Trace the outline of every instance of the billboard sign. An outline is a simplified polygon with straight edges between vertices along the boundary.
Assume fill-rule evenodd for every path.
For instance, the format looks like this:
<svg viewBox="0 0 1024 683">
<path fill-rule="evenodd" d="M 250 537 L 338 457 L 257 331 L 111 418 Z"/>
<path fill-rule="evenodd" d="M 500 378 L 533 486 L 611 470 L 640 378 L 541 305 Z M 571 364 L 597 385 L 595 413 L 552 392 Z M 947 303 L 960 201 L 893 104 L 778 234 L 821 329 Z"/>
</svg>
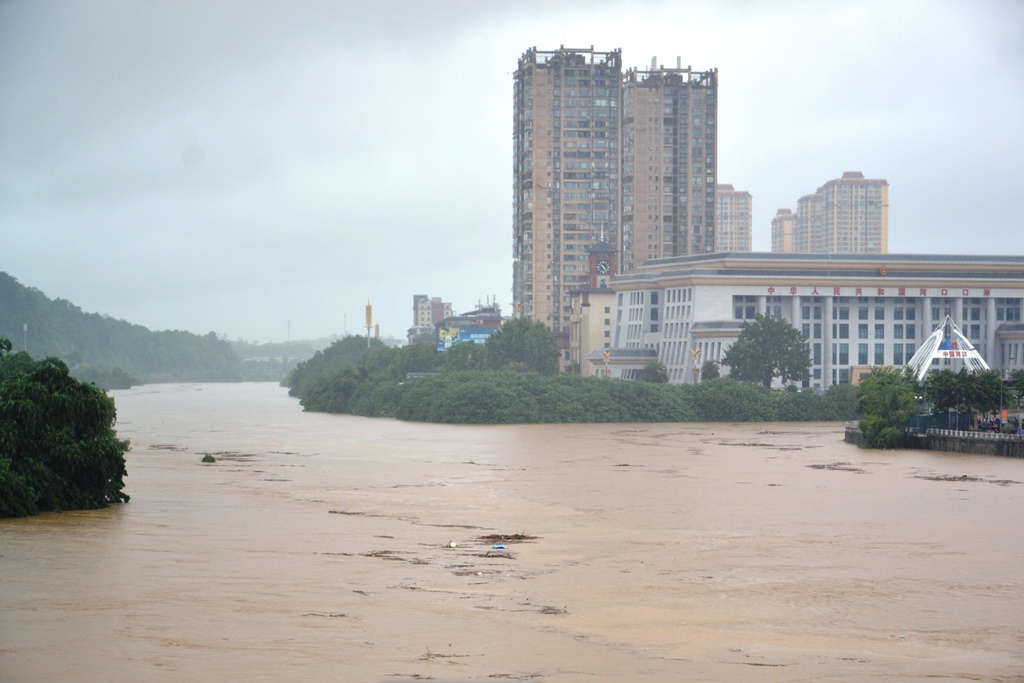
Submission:
<svg viewBox="0 0 1024 683">
<path fill-rule="evenodd" d="M 474 342 L 483 345 L 489 337 L 500 329 L 500 327 L 449 327 L 445 328 L 437 327 L 436 347 L 438 351 L 444 351 L 456 344 L 466 342 Z"/>
</svg>

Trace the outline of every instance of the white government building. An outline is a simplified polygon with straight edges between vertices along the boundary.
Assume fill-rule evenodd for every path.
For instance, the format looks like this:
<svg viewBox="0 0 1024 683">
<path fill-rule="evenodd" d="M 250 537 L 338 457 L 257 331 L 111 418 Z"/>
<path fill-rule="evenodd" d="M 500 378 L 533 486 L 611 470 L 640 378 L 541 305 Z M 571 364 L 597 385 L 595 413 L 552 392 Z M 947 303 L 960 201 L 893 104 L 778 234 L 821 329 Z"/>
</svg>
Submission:
<svg viewBox="0 0 1024 683">
<path fill-rule="evenodd" d="M 859 254 L 713 253 L 650 260 L 631 273 L 612 277 L 603 288 L 588 288 L 574 293 L 572 327 L 568 357 L 570 371 L 638 380 L 652 358 L 665 363 L 672 383 L 694 382 L 701 365 L 709 360 L 721 363 L 724 352 L 739 336 L 743 322 L 752 321 L 757 313 L 785 319 L 804 334 L 811 361 L 811 377 L 805 387 L 825 389 L 836 383 L 849 383 L 873 366 L 904 366 L 948 314 L 992 368 L 1005 374 L 1024 367 L 1024 326 L 1021 316 L 1024 299 L 1024 256 L 990 256 Z M 949 357 L 932 364 L 958 370 L 964 361 Z"/>
</svg>

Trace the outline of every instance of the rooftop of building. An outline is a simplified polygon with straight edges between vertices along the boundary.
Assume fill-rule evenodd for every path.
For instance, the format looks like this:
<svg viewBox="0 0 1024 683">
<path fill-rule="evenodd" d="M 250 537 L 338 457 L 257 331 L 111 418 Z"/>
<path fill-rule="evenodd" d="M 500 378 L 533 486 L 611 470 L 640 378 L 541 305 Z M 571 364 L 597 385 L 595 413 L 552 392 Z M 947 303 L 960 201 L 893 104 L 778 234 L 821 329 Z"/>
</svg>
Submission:
<svg viewBox="0 0 1024 683">
<path fill-rule="evenodd" d="M 723 276 L 756 278 L 781 275 L 804 278 L 825 277 L 832 279 L 846 277 L 870 277 L 893 281 L 903 278 L 945 278 L 997 280 L 1014 280 L 1024 285 L 1024 256 L 1017 255 L 847 254 L 820 254 L 765 252 L 716 252 L 707 254 L 658 258 L 649 260 L 632 273 L 616 276 L 609 283 L 611 287 L 674 276 Z"/>
</svg>

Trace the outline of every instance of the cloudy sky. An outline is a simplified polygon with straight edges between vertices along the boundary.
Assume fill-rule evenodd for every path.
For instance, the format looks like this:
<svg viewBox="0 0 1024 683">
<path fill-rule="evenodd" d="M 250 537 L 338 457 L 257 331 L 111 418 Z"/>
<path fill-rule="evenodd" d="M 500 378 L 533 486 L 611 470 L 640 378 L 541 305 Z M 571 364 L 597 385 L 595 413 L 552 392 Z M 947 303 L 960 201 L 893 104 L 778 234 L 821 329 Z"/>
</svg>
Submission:
<svg viewBox="0 0 1024 683">
<path fill-rule="evenodd" d="M 30 287 L 96 312 L 156 329 L 178 329 L 262 342 L 361 332 L 368 299 L 383 335 L 403 338 L 412 321 L 412 295 L 423 293 L 450 301 L 459 313 L 490 299 L 511 310 L 511 80 L 519 57 L 530 46 L 621 48 L 626 67 L 681 63 L 697 69 L 720 69 L 719 180 L 754 195 L 754 250 L 769 251 L 771 217 L 827 181 L 853 169 L 890 182 L 890 251 L 894 253 L 1024 253 L 1024 223 L 1020 206 L 1024 149 L 1024 3 L 1016 0 L 706 1 L 578 1 L 506 3 L 456 0 L 351 2 L 184 0 L 0 0 L 0 268 Z"/>
</svg>

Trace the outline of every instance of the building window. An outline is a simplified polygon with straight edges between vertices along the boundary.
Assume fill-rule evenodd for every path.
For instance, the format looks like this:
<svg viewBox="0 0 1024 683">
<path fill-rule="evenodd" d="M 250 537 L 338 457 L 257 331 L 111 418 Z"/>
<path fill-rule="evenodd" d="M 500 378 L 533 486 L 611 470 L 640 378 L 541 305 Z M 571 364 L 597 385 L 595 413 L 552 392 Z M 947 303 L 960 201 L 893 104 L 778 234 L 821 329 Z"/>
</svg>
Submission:
<svg viewBox="0 0 1024 683">
<path fill-rule="evenodd" d="M 880 366 L 885 364 L 884 357 L 884 353 L 885 345 L 882 343 L 876 343 L 874 353 L 874 365 Z"/>
<path fill-rule="evenodd" d="M 839 365 L 849 365 L 849 343 L 839 343 Z"/>
<path fill-rule="evenodd" d="M 867 365 L 868 361 L 868 343 L 859 343 L 858 346 L 858 365 Z"/>
<path fill-rule="evenodd" d="M 868 339 L 868 324 L 858 324 L 858 339 Z"/>
<path fill-rule="evenodd" d="M 752 296 L 733 296 L 734 315 L 734 319 L 741 320 L 751 320 L 755 318 L 756 304 L 756 297 Z"/>
<path fill-rule="evenodd" d="M 885 311 L 884 306 L 875 306 L 874 320 L 885 320 Z"/>
<path fill-rule="evenodd" d="M 885 339 L 885 328 L 884 324 L 876 324 L 874 331 L 874 339 Z"/>
<path fill-rule="evenodd" d="M 869 314 L 869 310 L 868 306 L 859 306 L 858 311 L 858 320 L 868 320 Z"/>
<path fill-rule="evenodd" d="M 903 339 L 903 324 L 895 324 L 893 327 L 893 339 Z"/>
<path fill-rule="evenodd" d="M 895 344 L 893 347 L 893 364 L 897 366 L 903 365 L 903 344 Z"/>
</svg>

